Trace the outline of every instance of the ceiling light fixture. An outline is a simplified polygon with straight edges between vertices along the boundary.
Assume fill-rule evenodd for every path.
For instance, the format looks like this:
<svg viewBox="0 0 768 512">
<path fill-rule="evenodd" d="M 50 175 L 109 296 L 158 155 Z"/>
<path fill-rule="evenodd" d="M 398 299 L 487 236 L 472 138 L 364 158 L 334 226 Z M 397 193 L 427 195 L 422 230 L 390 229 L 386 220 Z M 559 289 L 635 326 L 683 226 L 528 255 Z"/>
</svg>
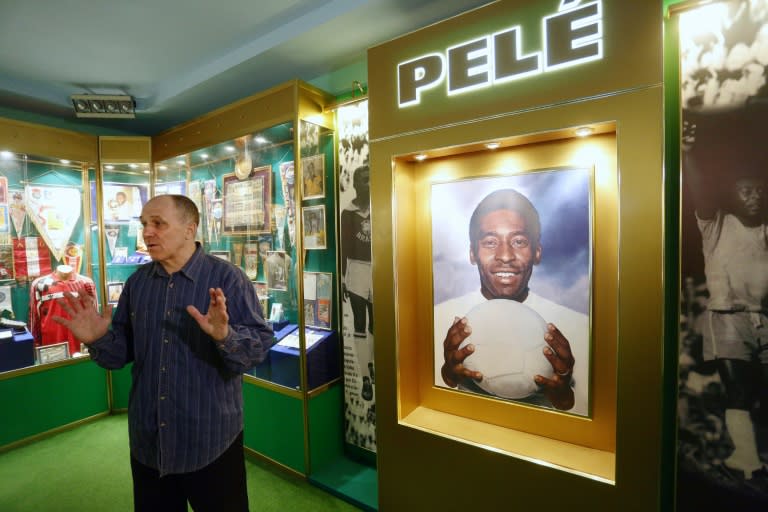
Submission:
<svg viewBox="0 0 768 512">
<path fill-rule="evenodd" d="M 424 154 L 418 154 L 414 156 L 415 160 L 420 161 L 422 161 L 426 159 L 428 155 Z"/>
<path fill-rule="evenodd" d="M 580 127 L 575 130 L 576 135 L 580 137 L 585 137 L 590 135 L 594 132 L 593 128 L 584 126 L 586 127 Z"/>
<path fill-rule="evenodd" d="M 135 101 L 133 97 L 126 95 L 99 95 L 88 94 L 84 95 L 73 95 L 70 97 L 77 117 L 82 118 L 135 118 Z"/>
<path fill-rule="evenodd" d="M 490 142 L 485 145 L 487 149 L 494 150 L 501 146 L 499 142 Z"/>
</svg>

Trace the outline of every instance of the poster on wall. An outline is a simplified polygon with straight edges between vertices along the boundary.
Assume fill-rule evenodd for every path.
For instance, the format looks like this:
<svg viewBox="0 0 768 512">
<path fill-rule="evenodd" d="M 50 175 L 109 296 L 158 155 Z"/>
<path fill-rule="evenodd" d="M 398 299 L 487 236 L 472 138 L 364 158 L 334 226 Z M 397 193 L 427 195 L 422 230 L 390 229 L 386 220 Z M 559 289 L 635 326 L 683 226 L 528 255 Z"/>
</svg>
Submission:
<svg viewBox="0 0 768 512">
<path fill-rule="evenodd" d="M 512 175 L 470 179 L 433 184 L 431 192 L 432 224 L 432 261 L 434 312 L 434 370 L 436 386 L 587 416 L 589 412 L 590 303 L 592 247 L 591 224 L 592 170 L 588 168 L 563 168 Z M 551 355 L 547 357 L 546 334 L 553 336 Z M 464 349 L 471 344 L 471 353 Z"/>
<path fill-rule="evenodd" d="M 339 232 L 342 288 L 341 319 L 344 361 L 345 419 L 345 441 L 352 445 L 375 452 L 377 444 L 376 438 L 374 345 L 371 257 L 370 176 L 369 161 L 368 122 L 368 102 L 365 100 L 339 108 L 337 112 L 339 144 L 339 195 L 340 219 Z"/>
<path fill-rule="evenodd" d="M 677 510 L 681 512 L 704 510 L 713 503 L 722 503 L 727 510 L 768 510 L 768 314 L 768 225 L 766 221 L 766 179 L 768 175 L 768 147 L 764 133 L 768 122 L 768 88 L 765 81 L 768 62 L 768 2 L 739 0 L 690 9 L 679 14 L 681 130 L 680 306 L 677 427 Z"/>
</svg>

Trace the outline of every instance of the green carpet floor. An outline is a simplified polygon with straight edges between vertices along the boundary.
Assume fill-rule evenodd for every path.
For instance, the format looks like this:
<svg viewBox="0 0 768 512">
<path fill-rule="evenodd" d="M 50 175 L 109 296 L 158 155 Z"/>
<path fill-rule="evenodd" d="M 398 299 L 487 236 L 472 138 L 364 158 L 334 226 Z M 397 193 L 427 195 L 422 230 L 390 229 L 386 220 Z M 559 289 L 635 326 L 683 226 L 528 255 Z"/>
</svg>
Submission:
<svg viewBox="0 0 768 512">
<path fill-rule="evenodd" d="M 94 421 L 33 443 L 0 454 L 0 512 L 128 512 L 133 510 L 126 415 L 119 414 Z M 246 459 L 250 511 L 345 512 L 361 510 L 300 478 L 277 469 L 267 462 Z"/>
</svg>

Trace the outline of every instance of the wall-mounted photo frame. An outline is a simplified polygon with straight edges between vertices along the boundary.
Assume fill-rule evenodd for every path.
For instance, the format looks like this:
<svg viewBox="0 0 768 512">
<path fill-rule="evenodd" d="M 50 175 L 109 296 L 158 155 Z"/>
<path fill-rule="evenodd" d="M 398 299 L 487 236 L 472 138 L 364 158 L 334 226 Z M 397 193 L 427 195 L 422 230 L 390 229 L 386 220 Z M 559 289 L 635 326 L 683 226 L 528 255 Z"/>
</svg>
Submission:
<svg viewBox="0 0 768 512">
<path fill-rule="evenodd" d="M 70 357 L 68 341 L 49 345 L 40 346 L 35 348 L 37 360 L 39 364 L 44 364 L 51 363 L 68 359 Z"/>
<path fill-rule="evenodd" d="M 154 192 L 156 196 L 171 194 L 180 195 L 186 195 L 187 187 L 187 183 L 184 179 L 179 181 L 173 181 L 162 183 L 156 183 Z M 199 192 L 199 185 L 198 187 L 198 194 Z"/>
<path fill-rule="evenodd" d="M 102 204 L 105 222 L 129 222 L 140 217 L 142 208 L 149 198 L 149 185 L 124 183 L 111 182 L 103 184 L 103 200 Z M 96 218 L 96 202 L 93 200 L 91 210 L 93 222 Z M 91 197 L 96 197 L 95 182 L 91 183 Z"/>
<path fill-rule="evenodd" d="M 107 303 L 109 304 L 116 305 L 118 302 L 124 286 L 124 282 L 111 282 L 106 284 L 107 294 Z"/>
<path fill-rule="evenodd" d="M 266 297 L 269 295 L 268 290 L 267 282 L 263 281 L 256 281 L 253 283 L 256 293 L 259 298 Z"/>
<path fill-rule="evenodd" d="M 325 223 L 325 205 L 312 206 L 302 207 L 302 222 L 304 249 L 309 250 L 317 250 L 326 248 Z"/>
<path fill-rule="evenodd" d="M 0 204 L 8 204 L 8 192 L 9 194 L 8 185 L 8 178 L 5 176 L 0 176 Z"/>
<path fill-rule="evenodd" d="M 324 272 L 304 272 L 303 276 L 304 288 L 304 321 L 306 326 L 327 330 L 331 329 L 332 297 L 332 284 L 333 274 Z"/>
<path fill-rule="evenodd" d="M 267 288 L 275 290 L 284 291 L 288 290 L 288 283 L 290 268 L 290 264 L 291 258 L 283 251 L 269 251 L 268 254 L 265 267 L 265 272 L 267 280 Z"/>
<path fill-rule="evenodd" d="M 435 386 L 467 392 L 585 416 L 589 414 L 591 333 L 590 328 L 591 297 L 593 169 L 588 167 L 546 168 L 513 175 L 481 177 L 431 184 L 431 211 Z M 554 324 L 567 341 L 576 364 L 567 370 L 572 377 L 571 396 L 558 402 L 543 393 L 534 379 L 535 374 L 553 380 L 555 368 L 543 355 L 548 322 Z M 476 381 L 453 372 L 444 340 L 453 333 L 456 318 L 466 318 L 472 330 L 471 338 L 462 337 L 462 344 L 472 343 L 475 348 L 460 367 L 483 373 L 483 380 Z M 498 333 L 524 332 L 523 324 L 531 328 L 524 337 Z M 451 275 L 450 284 L 443 278 L 447 274 Z"/>
<path fill-rule="evenodd" d="M 227 250 L 213 250 L 209 251 L 210 256 L 211 255 L 226 261 L 230 261 L 230 252 Z"/>
<path fill-rule="evenodd" d="M 239 179 L 234 173 L 222 175 L 223 209 L 222 229 L 225 234 L 246 234 L 271 232 L 271 166 L 267 165 L 254 168 L 250 175 L 243 180 Z"/>
<path fill-rule="evenodd" d="M 325 187 L 324 154 L 319 154 L 302 158 L 302 198 L 305 200 L 325 197 Z"/>
</svg>

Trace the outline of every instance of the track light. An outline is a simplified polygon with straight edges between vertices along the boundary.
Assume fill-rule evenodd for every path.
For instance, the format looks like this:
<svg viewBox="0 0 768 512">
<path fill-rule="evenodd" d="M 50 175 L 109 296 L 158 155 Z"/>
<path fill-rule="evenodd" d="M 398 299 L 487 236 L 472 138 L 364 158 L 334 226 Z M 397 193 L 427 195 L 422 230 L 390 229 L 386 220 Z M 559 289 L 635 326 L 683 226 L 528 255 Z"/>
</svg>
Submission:
<svg viewBox="0 0 768 512">
<path fill-rule="evenodd" d="M 125 95 L 72 95 L 71 100 L 77 117 L 84 118 L 135 118 L 135 101 L 131 96 Z"/>
</svg>

